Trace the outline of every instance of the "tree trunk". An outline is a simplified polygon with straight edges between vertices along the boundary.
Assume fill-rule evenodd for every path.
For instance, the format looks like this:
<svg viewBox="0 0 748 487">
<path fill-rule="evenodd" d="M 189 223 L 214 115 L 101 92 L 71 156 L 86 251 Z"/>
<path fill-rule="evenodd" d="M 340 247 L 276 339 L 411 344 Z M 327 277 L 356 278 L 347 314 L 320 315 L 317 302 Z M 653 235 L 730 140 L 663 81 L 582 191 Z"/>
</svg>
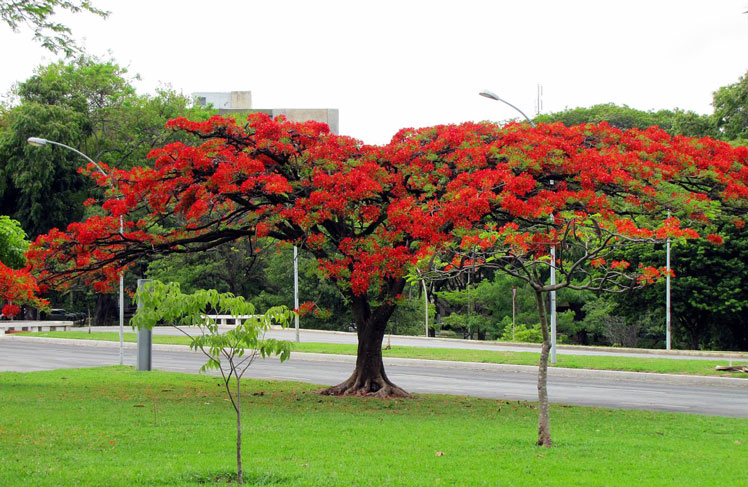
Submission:
<svg viewBox="0 0 748 487">
<path fill-rule="evenodd" d="M 94 326 L 103 326 L 108 325 L 117 321 L 118 303 L 114 300 L 115 296 L 110 294 L 97 294 L 97 299 L 94 311 Z"/>
<path fill-rule="evenodd" d="M 241 416 L 241 406 L 240 383 L 240 379 L 236 376 L 236 405 L 237 435 L 236 445 L 237 451 L 236 450 L 237 458 L 237 484 L 243 484 L 242 450 L 242 439 Z"/>
<path fill-rule="evenodd" d="M 383 304 L 371 311 L 367 296 L 353 296 L 351 300 L 354 319 L 356 324 L 358 337 L 358 345 L 356 365 L 352 375 L 345 381 L 328 389 L 321 391 L 322 394 L 335 395 L 371 395 L 379 397 L 408 397 L 408 393 L 391 382 L 386 375 L 382 358 L 382 343 L 385 333 L 388 320 L 395 309 L 394 299 L 388 300 Z M 405 282 L 403 279 L 390 284 L 390 295 L 395 296 L 401 292 Z"/>
<path fill-rule="evenodd" d="M 542 292 L 535 290 L 543 340 L 540 357 L 538 376 L 538 436 L 537 445 L 547 447 L 552 446 L 550 431 L 550 426 L 548 404 L 547 379 L 548 359 L 551 346 L 544 300 Z"/>
</svg>

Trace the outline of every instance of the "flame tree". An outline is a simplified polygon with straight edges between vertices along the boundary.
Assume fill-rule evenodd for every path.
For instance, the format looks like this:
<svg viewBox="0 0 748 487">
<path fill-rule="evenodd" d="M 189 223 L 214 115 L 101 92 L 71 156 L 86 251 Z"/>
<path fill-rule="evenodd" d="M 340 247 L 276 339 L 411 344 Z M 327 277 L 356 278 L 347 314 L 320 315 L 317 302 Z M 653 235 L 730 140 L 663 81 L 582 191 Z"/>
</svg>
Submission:
<svg viewBox="0 0 748 487">
<path fill-rule="evenodd" d="M 548 241 L 557 238 L 564 222 L 574 220 L 579 229 L 583 218 L 596 218 L 598 228 L 638 238 L 639 228 L 682 228 L 672 220 L 655 219 L 658 203 L 683 220 L 708 220 L 725 204 L 734 204 L 746 197 L 746 151 L 705 139 L 673 138 L 658 130 L 621 132 L 604 125 L 567 128 L 559 124 L 530 128 L 515 124 L 503 127 L 488 123 L 470 123 L 400 131 L 387 146 L 367 146 L 352 138 L 330 134 L 326 125 L 313 122 L 299 124 L 258 114 L 250 116 L 246 125 L 218 117 L 199 123 L 176 118 L 169 126 L 201 137 L 198 145 L 170 144 L 151 153 L 154 168 L 137 167 L 127 171 L 106 168 L 112 180 L 90 171 L 102 187 L 112 186 L 103 207 L 106 213 L 38 237 L 27 254 L 43 282 L 58 286 L 81 278 L 98 289 L 106 289 L 122 269 L 154 254 L 196 252 L 244 239 L 251 244 L 256 238 L 268 236 L 304 247 L 318 259 L 320 271 L 335 283 L 350 303 L 358 334 L 358 357 L 351 377 L 326 391 L 332 394 L 406 395 L 388 379 L 382 363 L 381 346 L 387 322 L 405 285 L 408 269 L 420 259 L 458 239 L 473 238 L 480 244 L 486 231 L 537 250 L 531 255 L 547 254 Z M 547 231 L 527 234 L 526 226 L 544 226 Z M 547 218 L 557 214 L 557 226 L 547 227 Z M 125 232 L 119 233 L 119 216 L 125 217 Z"/>
<path fill-rule="evenodd" d="M 543 339 L 538 374 L 539 423 L 537 444 L 544 446 L 552 445 L 548 412 L 547 372 L 550 343 L 546 297 L 547 293 L 564 288 L 619 293 L 651 283 L 664 276 L 665 268 L 633 266 L 621 257 L 624 251 L 634 245 L 661 243 L 668 239 L 704 239 L 718 246 L 723 237 L 711 232 L 727 223 L 743 228 L 748 196 L 748 150 L 708 139 L 695 139 L 669 135 L 658 129 L 621 131 L 605 124 L 568 127 L 557 124 L 530 128 L 512 125 L 499 134 L 487 136 L 476 146 L 454 138 L 454 128 L 446 127 L 424 131 L 434 149 L 424 155 L 435 163 L 444 157 L 472 162 L 450 181 L 440 203 L 447 212 L 453 201 L 474 201 L 470 224 L 456 227 L 451 244 L 442 247 L 442 262 L 416 277 L 430 279 L 450 279 L 477 267 L 488 268 L 527 281 L 534 291 Z M 548 282 L 552 265 L 556 271 L 557 283 Z"/>
</svg>

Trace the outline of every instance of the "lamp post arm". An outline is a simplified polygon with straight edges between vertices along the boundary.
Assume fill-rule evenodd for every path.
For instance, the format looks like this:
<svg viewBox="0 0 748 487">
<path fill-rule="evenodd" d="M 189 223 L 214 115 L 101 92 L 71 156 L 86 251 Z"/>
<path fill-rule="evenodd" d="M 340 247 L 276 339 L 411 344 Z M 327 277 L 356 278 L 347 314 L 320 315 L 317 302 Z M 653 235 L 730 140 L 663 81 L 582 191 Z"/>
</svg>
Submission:
<svg viewBox="0 0 748 487">
<path fill-rule="evenodd" d="M 502 102 L 509 106 L 521 114 L 531 126 L 531 127 L 535 127 L 536 125 L 523 111 L 514 105 L 503 99 L 499 98 L 497 98 L 497 100 Z"/>
<path fill-rule="evenodd" d="M 95 165 L 99 172 L 106 177 L 109 177 L 109 174 L 104 171 L 101 166 L 88 156 L 82 152 L 68 145 L 53 141 L 49 140 L 46 140 L 46 144 L 47 143 L 63 147 L 74 152 L 79 155 L 85 159 L 89 162 Z"/>
</svg>

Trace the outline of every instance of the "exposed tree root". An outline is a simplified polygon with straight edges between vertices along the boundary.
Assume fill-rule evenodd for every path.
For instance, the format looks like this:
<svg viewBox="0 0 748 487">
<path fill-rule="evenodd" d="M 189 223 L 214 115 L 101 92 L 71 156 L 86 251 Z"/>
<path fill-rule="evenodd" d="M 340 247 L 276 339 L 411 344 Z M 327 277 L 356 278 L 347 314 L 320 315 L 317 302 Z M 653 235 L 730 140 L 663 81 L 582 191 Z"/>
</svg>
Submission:
<svg viewBox="0 0 748 487">
<path fill-rule="evenodd" d="M 392 383 L 385 377 L 379 376 L 375 378 L 368 378 L 364 379 L 355 372 L 350 378 L 339 384 L 320 391 L 320 394 L 341 396 L 344 395 L 353 395 L 386 398 L 406 398 L 411 396 L 406 391 Z"/>
</svg>

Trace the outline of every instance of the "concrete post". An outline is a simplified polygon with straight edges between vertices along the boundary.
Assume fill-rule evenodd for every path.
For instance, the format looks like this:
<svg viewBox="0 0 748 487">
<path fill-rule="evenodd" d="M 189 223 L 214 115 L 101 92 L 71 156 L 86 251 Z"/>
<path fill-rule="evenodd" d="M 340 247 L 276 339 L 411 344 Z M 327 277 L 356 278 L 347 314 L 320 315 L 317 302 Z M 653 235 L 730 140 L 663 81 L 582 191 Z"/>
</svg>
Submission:
<svg viewBox="0 0 748 487">
<path fill-rule="evenodd" d="M 137 339 L 137 371 L 148 371 L 152 370 L 152 331 L 149 329 L 139 329 Z M 139 292 L 143 291 L 151 280 L 149 279 L 138 279 L 137 286 Z M 139 300 L 138 304 L 138 308 L 142 308 L 142 304 Z"/>
</svg>

